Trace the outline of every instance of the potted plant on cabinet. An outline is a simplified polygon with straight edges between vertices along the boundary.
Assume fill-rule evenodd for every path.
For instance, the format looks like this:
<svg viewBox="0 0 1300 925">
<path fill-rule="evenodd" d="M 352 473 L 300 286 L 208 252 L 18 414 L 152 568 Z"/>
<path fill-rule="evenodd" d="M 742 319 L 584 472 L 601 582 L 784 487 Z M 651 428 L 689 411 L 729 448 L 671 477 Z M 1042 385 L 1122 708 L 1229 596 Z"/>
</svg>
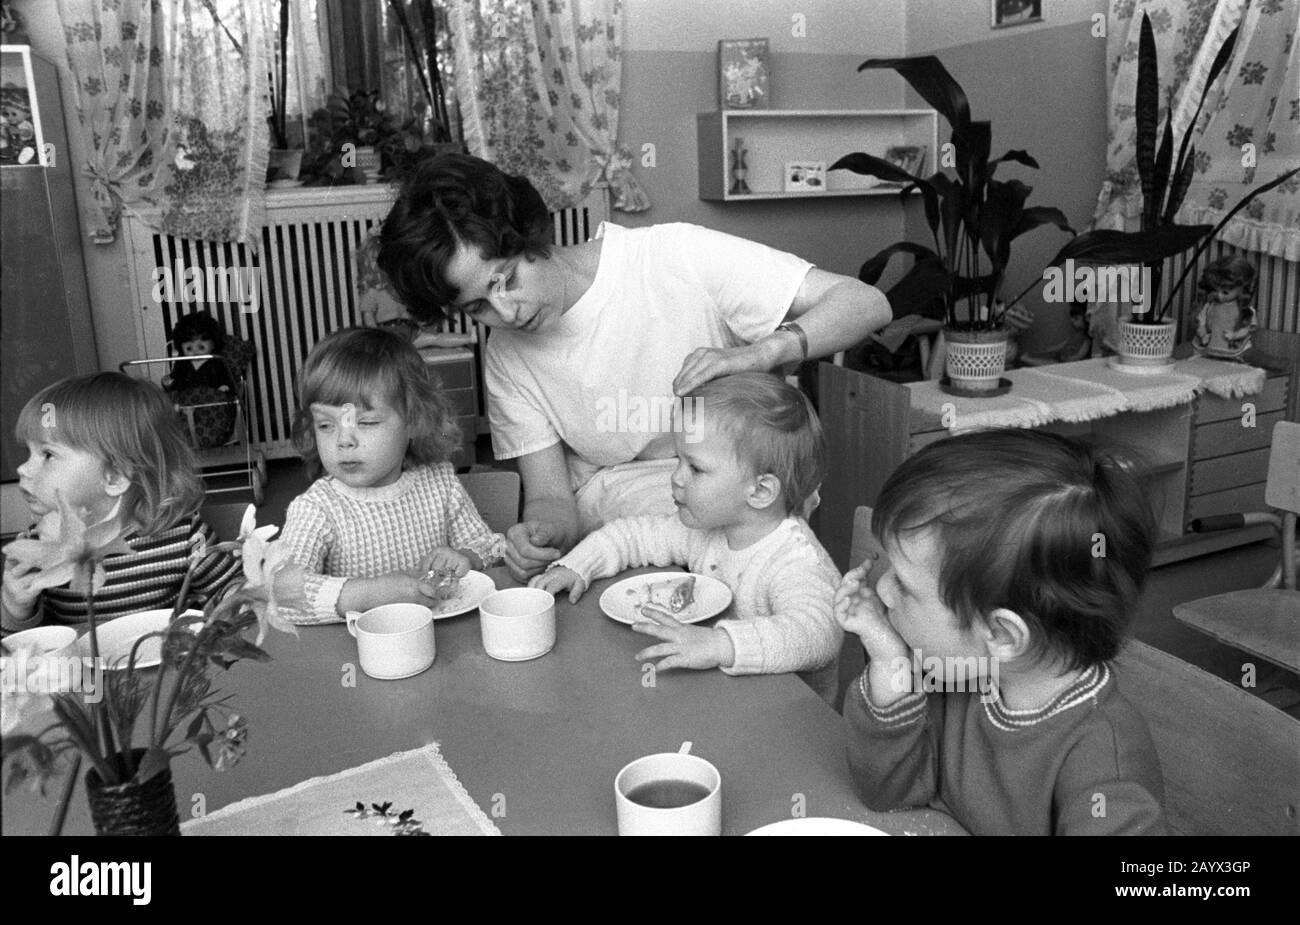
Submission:
<svg viewBox="0 0 1300 925">
<path fill-rule="evenodd" d="M 866 60 L 858 69 L 894 69 L 949 123 L 955 159 L 955 178 L 940 171 L 927 178 L 916 176 L 881 158 L 860 152 L 841 157 L 830 169 L 843 169 L 905 184 L 900 194 L 905 202 L 913 190 L 920 190 L 934 246 L 902 241 L 886 248 L 862 264 L 858 277 L 869 284 L 876 283 L 894 254 L 912 255 L 913 266 L 887 294 L 897 318 L 915 314 L 942 320 L 948 348 L 946 369 L 952 390 L 979 395 L 997 391 L 1005 364 L 1007 333 L 1003 323 L 1007 305 L 999 299 L 1013 240 L 1033 229 L 1048 224 L 1073 234 L 1065 216 L 1055 207 L 1025 205 L 1033 189 L 1020 181 L 995 179 L 997 165 L 1009 160 L 1036 169 L 1039 164 L 1023 150 L 1011 150 L 991 160 L 991 124 L 971 119 L 970 105 L 962 88 L 934 55 L 904 58 Z"/>
<path fill-rule="evenodd" d="M 271 110 L 268 120 L 270 125 L 273 147 L 268 155 L 267 183 L 297 184 L 300 173 L 304 150 L 300 147 L 291 147 L 287 121 L 287 102 L 289 11 L 288 0 L 281 0 L 279 5 L 278 38 L 275 83 L 270 99 Z"/>
</svg>

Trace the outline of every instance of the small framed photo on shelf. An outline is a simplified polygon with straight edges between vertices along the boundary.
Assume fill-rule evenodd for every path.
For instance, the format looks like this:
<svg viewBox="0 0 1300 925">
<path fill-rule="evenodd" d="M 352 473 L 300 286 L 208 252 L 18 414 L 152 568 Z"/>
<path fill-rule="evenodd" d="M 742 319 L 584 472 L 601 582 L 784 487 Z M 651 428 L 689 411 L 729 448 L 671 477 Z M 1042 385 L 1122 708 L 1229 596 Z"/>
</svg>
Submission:
<svg viewBox="0 0 1300 925">
<path fill-rule="evenodd" d="M 914 176 L 920 176 L 924 165 L 926 146 L 922 145 L 889 146 L 883 159 Z"/>
<path fill-rule="evenodd" d="M 1001 28 L 1039 22 L 1044 21 L 1042 12 L 1043 0 L 990 0 L 991 6 L 991 28 Z"/>
<path fill-rule="evenodd" d="M 784 192 L 823 192 L 826 188 L 826 161 L 797 161 L 795 162 L 786 162 L 784 166 Z"/>
<path fill-rule="evenodd" d="M 719 105 L 721 109 L 765 109 L 770 107 L 770 72 L 768 39 L 764 38 L 737 40 L 720 40 L 718 48 L 719 88 Z"/>
<path fill-rule="evenodd" d="M 0 45 L 0 104 L 3 110 L 3 122 L 0 126 L 0 166 L 46 166 L 46 156 L 32 70 L 30 46 L 22 45 Z"/>
</svg>

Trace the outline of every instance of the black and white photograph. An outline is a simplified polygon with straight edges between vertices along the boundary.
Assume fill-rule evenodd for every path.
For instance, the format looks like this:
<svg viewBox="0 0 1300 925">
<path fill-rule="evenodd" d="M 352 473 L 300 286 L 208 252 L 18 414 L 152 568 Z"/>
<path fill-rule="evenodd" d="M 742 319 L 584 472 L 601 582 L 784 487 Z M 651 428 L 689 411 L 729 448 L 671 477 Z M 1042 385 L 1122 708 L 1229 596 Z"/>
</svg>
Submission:
<svg viewBox="0 0 1300 925">
<path fill-rule="evenodd" d="M 874 836 L 866 892 L 954 917 L 992 881 L 1069 883 L 1037 906 L 1123 905 L 1140 896 L 1225 900 L 1287 894 L 1281 836 L 1300 836 L 1300 113 L 1299 0 L 546 0 L 0 0 L 0 835 L 30 835 L 8 861 L 14 908 L 76 896 L 191 913 L 197 903 L 269 913 L 252 880 L 310 912 L 349 892 L 381 914 L 459 909 L 468 866 L 522 897 L 521 868 L 340 847 L 332 837 Z M 555 865 L 582 901 L 631 883 L 631 861 L 613 876 L 574 861 Z M 271 844 L 274 858 L 205 836 L 326 836 Z M 943 838 L 1038 836 L 973 853 Z M 661 907 L 701 892 L 669 887 Z"/>
</svg>

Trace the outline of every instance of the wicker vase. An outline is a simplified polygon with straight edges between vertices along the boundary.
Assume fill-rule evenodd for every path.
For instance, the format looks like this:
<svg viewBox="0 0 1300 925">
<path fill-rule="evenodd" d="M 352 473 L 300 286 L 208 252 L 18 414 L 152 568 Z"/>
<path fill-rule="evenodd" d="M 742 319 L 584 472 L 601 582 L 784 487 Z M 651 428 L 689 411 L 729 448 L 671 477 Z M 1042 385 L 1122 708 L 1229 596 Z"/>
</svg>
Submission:
<svg viewBox="0 0 1300 925">
<path fill-rule="evenodd" d="M 1118 365 L 1131 368 L 1135 371 L 1160 371 L 1171 366 L 1176 330 L 1176 325 L 1172 322 L 1156 324 L 1138 324 L 1122 320 L 1119 324 Z"/>
<path fill-rule="evenodd" d="M 946 372 L 952 386 L 968 392 L 991 392 L 997 389 L 1005 369 L 1007 342 L 1007 332 L 1001 328 L 974 331 L 945 328 L 944 333 L 946 344 Z"/>
<path fill-rule="evenodd" d="M 103 836 L 180 836 L 180 829 L 175 790 L 169 766 L 142 784 L 132 781 L 116 785 L 104 785 L 97 770 L 93 768 L 87 772 L 85 783 L 92 817 L 97 834 Z M 137 766 L 145 750 L 136 748 L 132 753 Z"/>
</svg>

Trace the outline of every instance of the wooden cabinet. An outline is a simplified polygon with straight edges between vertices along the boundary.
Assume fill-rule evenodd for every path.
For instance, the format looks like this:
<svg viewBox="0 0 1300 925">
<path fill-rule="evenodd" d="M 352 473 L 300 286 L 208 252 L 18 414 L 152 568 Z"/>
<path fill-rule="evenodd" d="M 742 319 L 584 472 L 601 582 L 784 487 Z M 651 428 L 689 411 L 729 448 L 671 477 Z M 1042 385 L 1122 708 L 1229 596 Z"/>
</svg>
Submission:
<svg viewBox="0 0 1300 925">
<path fill-rule="evenodd" d="M 1264 389 L 1256 395 L 1226 399 L 1205 392 L 1190 403 L 1152 411 L 1128 411 L 1082 423 L 1052 423 L 1042 429 L 1073 436 L 1087 436 L 1104 444 L 1135 452 L 1157 516 L 1160 542 L 1155 559 L 1157 565 L 1267 538 L 1272 530 L 1266 526 L 1202 534 L 1190 533 L 1192 519 L 1217 514 L 1265 510 L 1264 491 L 1273 423 L 1300 418 L 1300 335 L 1259 330 L 1252 362 L 1267 370 Z M 909 387 L 823 362 L 819 367 L 819 411 L 827 438 L 828 474 L 821 490 L 822 504 L 813 521 L 819 536 L 839 567 L 847 567 L 854 508 L 874 503 L 886 479 L 901 462 L 922 447 L 949 436 L 938 417 L 913 407 Z"/>
<path fill-rule="evenodd" d="M 832 196 L 897 195 L 899 186 L 871 186 L 871 180 L 848 171 L 828 171 L 824 191 L 785 191 L 784 175 L 786 162 L 824 162 L 827 168 L 844 155 L 858 151 L 884 157 L 889 148 L 899 146 L 924 146 L 923 175 L 933 174 L 937 148 L 937 115 L 933 109 L 898 110 L 823 111 L 819 110 L 730 110 L 697 114 L 699 199 L 725 202 L 776 199 L 814 198 Z M 748 194 L 730 193 L 732 182 L 731 150 L 736 138 L 742 138 L 746 156 Z"/>
</svg>

